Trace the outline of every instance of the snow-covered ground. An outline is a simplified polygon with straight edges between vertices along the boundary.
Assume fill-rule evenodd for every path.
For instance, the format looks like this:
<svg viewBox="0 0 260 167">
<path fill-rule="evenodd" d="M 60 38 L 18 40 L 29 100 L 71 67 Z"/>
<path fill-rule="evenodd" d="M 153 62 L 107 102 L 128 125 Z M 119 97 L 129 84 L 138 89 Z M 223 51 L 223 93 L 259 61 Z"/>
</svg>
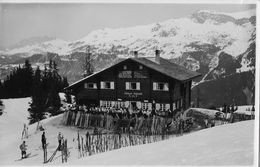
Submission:
<svg viewBox="0 0 260 167">
<path fill-rule="evenodd" d="M 231 165 L 235 166 L 240 165 L 252 165 L 253 163 L 254 152 L 253 145 L 253 131 L 254 133 L 253 121 L 246 121 L 232 124 L 227 124 L 220 126 L 199 131 L 200 132 L 193 133 L 163 141 L 151 144 L 130 147 L 82 159 L 74 161 L 70 161 L 69 164 L 78 165 L 175 165 L 190 165 L 188 166 L 197 165 L 195 166 L 202 165 L 212 166 L 219 165 Z"/>
<path fill-rule="evenodd" d="M 60 131 L 68 141 L 69 150 L 71 154 L 66 165 L 208 165 L 231 165 L 235 166 L 240 165 L 252 165 L 254 154 L 254 121 L 247 121 L 231 124 L 227 124 L 203 130 L 167 140 L 155 143 L 124 148 L 80 159 L 77 158 L 76 143 L 72 141 L 77 137 L 77 129 L 74 127 L 66 127 L 61 124 L 62 115 L 61 115 L 41 121 L 46 131 L 46 136 L 48 145 L 48 158 L 58 146 L 57 136 Z M 19 161 L 14 161 L 21 157 L 19 147 L 22 141 L 21 136 L 24 122 L 28 123 L 27 119 L 28 115 L 27 109 L 29 105 L 30 98 L 23 98 L 21 99 L 13 99 L 3 100 L 5 106 L 4 113 L 0 118 L 0 165 L 43 165 L 43 152 L 41 149 L 41 136 L 42 132 L 35 133 L 36 124 L 29 125 L 29 138 L 25 140 L 28 145 L 28 151 L 33 157 Z M 59 151 L 51 164 L 57 165 L 61 164 L 60 152 Z M 80 130 L 80 134 L 85 134 L 87 130 Z"/>
</svg>

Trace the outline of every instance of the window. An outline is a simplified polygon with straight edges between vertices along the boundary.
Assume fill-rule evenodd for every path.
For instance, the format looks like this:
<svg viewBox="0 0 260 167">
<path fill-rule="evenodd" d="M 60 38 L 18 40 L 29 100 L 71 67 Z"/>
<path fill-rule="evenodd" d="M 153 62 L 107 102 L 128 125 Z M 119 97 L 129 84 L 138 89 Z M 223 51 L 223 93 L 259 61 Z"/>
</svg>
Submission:
<svg viewBox="0 0 260 167">
<path fill-rule="evenodd" d="M 157 86 L 157 90 L 164 90 L 164 83 L 158 83 Z"/>
<path fill-rule="evenodd" d="M 166 106 L 165 104 L 160 104 L 160 108 L 163 112 L 165 110 Z"/>
<path fill-rule="evenodd" d="M 176 109 L 180 109 L 184 106 L 182 106 L 183 104 L 183 101 L 184 100 L 180 99 L 175 102 L 176 104 Z"/>
<path fill-rule="evenodd" d="M 142 103 L 142 109 L 144 110 L 148 109 L 148 104 L 150 103 L 144 103 L 146 102 Z"/>
<path fill-rule="evenodd" d="M 95 83 L 85 83 L 84 86 L 84 88 L 89 89 L 97 89 L 97 84 Z"/>
<path fill-rule="evenodd" d="M 115 106 L 117 107 L 115 108 L 124 108 L 125 107 L 125 103 L 122 101 L 117 101 Z"/>
<path fill-rule="evenodd" d="M 124 70 L 127 70 L 127 66 L 125 64 L 123 67 Z"/>
<path fill-rule="evenodd" d="M 114 82 L 108 82 L 110 81 L 103 82 L 102 80 L 101 85 L 101 89 L 114 89 Z"/>
<path fill-rule="evenodd" d="M 140 90 L 140 82 L 126 82 L 126 90 Z"/>
<path fill-rule="evenodd" d="M 153 90 L 162 91 L 169 91 L 169 88 L 168 83 L 158 82 L 154 82 L 153 85 Z"/>
<path fill-rule="evenodd" d="M 141 65 L 139 65 L 139 70 L 142 70 L 143 68 L 143 66 Z"/>
<path fill-rule="evenodd" d="M 112 107 L 112 101 L 100 101 L 100 105 L 103 107 L 109 108 Z"/>
</svg>

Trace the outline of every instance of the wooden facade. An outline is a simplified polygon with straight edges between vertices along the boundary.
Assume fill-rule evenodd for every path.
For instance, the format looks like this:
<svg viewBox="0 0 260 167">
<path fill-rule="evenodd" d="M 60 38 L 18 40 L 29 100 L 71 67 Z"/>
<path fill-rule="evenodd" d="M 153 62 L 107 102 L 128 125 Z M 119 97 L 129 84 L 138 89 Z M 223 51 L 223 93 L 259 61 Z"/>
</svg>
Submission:
<svg viewBox="0 0 260 167">
<path fill-rule="evenodd" d="M 165 110 L 170 109 L 173 111 L 176 109 L 185 109 L 190 106 L 191 94 L 191 88 L 192 78 L 199 76 L 197 73 L 192 73 L 193 75 L 181 80 L 172 77 L 153 67 L 159 67 L 164 65 L 145 58 L 129 58 L 99 72 L 85 78 L 67 87 L 66 89 L 71 89 L 79 104 L 85 104 L 94 106 L 115 107 L 125 107 L 131 109 L 139 108 L 148 109 L 156 108 L 158 110 Z"/>
</svg>

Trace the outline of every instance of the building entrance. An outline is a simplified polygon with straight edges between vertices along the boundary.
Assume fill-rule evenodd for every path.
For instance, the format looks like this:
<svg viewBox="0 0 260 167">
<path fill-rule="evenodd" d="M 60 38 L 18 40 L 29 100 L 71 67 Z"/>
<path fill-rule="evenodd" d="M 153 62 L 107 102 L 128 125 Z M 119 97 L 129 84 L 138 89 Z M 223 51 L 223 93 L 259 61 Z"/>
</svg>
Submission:
<svg viewBox="0 0 260 167">
<path fill-rule="evenodd" d="M 130 101 L 129 109 L 134 110 L 136 110 L 137 106 L 137 102 L 135 101 Z"/>
</svg>

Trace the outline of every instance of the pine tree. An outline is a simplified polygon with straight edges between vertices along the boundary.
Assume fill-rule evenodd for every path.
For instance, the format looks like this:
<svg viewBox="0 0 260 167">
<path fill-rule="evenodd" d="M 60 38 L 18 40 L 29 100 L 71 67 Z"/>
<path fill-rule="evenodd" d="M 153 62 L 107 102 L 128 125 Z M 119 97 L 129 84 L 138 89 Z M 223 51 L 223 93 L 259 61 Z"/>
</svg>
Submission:
<svg viewBox="0 0 260 167">
<path fill-rule="evenodd" d="M 29 60 L 25 60 L 24 68 L 23 72 L 24 70 L 24 85 L 22 89 L 23 93 L 23 94 L 25 97 L 30 96 L 32 95 L 32 91 L 33 79 L 33 70 L 30 63 L 29 64 Z"/>
<path fill-rule="evenodd" d="M 85 61 L 83 65 L 83 76 L 84 78 L 94 73 L 93 59 L 91 58 L 91 54 L 89 50 L 91 49 L 87 48 L 86 51 Z"/>
<path fill-rule="evenodd" d="M 0 99 L 5 97 L 4 85 L 0 79 L 0 93 L 1 91 L 0 95 Z"/>
<path fill-rule="evenodd" d="M 41 120 L 45 118 L 46 105 L 45 104 L 45 99 L 44 95 L 45 91 L 43 88 L 42 81 L 41 71 L 38 66 L 33 77 L 33 81 L 32 96 L 32 101 L 28 110 L 30 114 L 29 118 L 30 120 L 30 124 L 34 123 Z"/>
<path fill-rule="evenodd" d="M 62 85 L 62 79 L 60 75 L 58 73 L 57 65 L 54 61 L 50 61 L 49 68 L 46 72 L 46 68 L 45 70 L 44 79 L 44 83 L 47 90 L 46 93 L 46 105 L 48 106 L 47 111 L 53 115 L 55 115 L 59 114 L 59 109 L 61 105 L 60 101 L 59 92 L 63 89 L 61 85 Z"/>
<path fill-rule="evenodd" d="M 5 98 L 13 98 L 26 97 L 31 96 L 32 92 L 31 93 L 33 78 L 33 70 L 28 60 L 26 60 L 24 66 L 21 68 L 20 64 L 17 68 L 14 68 L 6 78 L 3 83 L 2 88 L 4 91 L 4 95 L 1 95 Z"/>
</svg>

